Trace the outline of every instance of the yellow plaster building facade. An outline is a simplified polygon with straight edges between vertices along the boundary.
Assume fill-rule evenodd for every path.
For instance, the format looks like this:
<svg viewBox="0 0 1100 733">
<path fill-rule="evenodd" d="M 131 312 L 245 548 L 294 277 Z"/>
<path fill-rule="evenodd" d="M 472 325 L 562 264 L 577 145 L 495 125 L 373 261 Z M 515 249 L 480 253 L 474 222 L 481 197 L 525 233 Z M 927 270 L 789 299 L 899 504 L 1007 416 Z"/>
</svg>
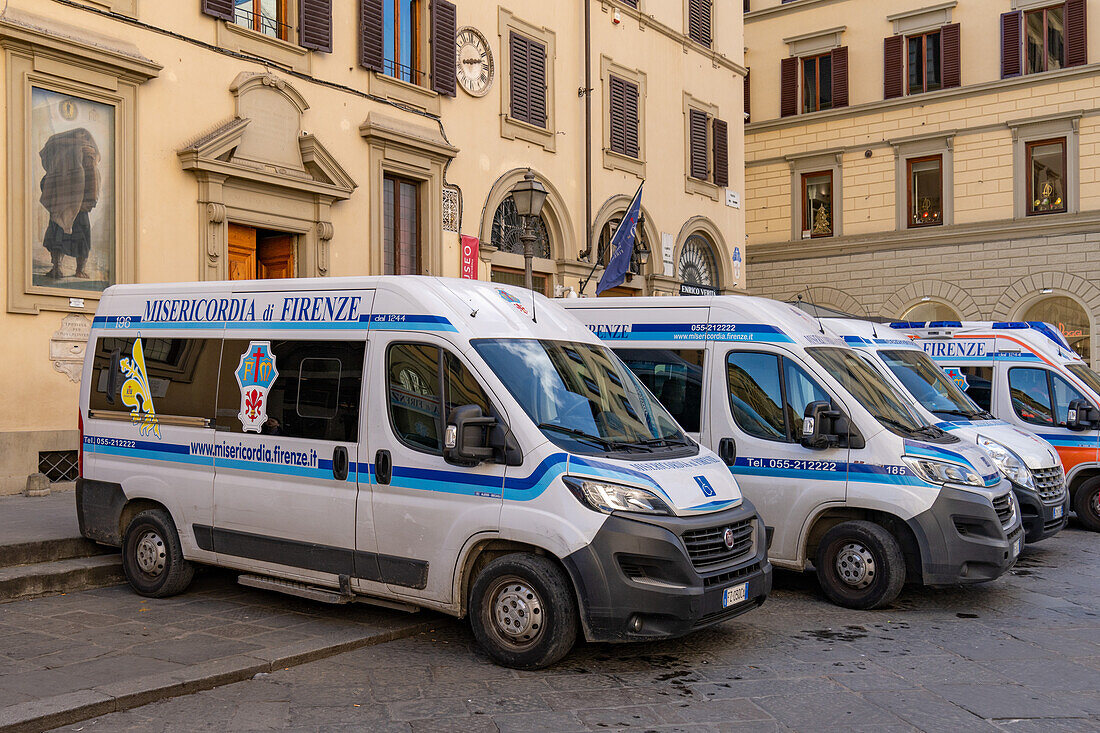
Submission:
<svg viewBox="0 0 1100 733">
<path fill-rule="evenodd" d="M 80 365 L 98 294 L 111 283 L 398 273 L 428 274 L 522 283 L 523 257 L 510 190 L 529 170 L 550 191 L 536 241 L 535 287 L 552 296 L 575 291 L 597 266 L 586 292 L 593 295 L 609 233 L 644 180 L 642 235 L 651 253 L 618 291 L 627 294 L 729 291 L 743 281 L 743 41 L 741 9 L 708 0 L 626 0 L 461 2 L 430 0 L 8 0 L 0 17 L 4 98 L 1 196 L 8 244 L 0 261 L 0 280 L 5 286 L 0 357 L 0 494 L 19 492 L 37 470 L 58 481 L 74 474 Z M 170 371 L 173 354 L 153 355 Z"/>
<path fill-rule="evenodd" d="M 1039 320 L 1057 323 L 1085 357 L 1096 363 L 1100 346 L 1100 179 L 1100 53 L 1089 39 L 1100 39 L 1100 13 L 1088 1 L 1010 0 L 930 3 L 926 0 L 751 0 L 745 7 L 747 86 L 746 166 L 749 287 L 753 293 L 789 300 L 800 294 L 819 305 L 859 316 L 920 321 L 968 319 Z"/>
</svg>

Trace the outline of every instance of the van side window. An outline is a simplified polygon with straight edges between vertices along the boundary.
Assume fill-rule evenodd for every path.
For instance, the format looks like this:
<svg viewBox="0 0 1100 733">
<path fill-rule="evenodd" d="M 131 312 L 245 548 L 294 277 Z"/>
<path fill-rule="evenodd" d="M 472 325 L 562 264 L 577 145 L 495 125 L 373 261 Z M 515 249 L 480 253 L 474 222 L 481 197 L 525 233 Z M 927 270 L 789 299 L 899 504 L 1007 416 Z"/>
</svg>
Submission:
<svg viewBox="0 0 1100 733">
<path fill-rule="evenodd" d="M 404 443 L 415 450 L 442 455 L 443 422 L 454 408 L 471 404 L 479 406 L 485 415 L 494 414 L 488 398 L 472 373 L 450 352 L 431 345 L 411 343 L 396 343 L 389 347 L 387 357 L 387 375 L 390 418 L 395 435 Z"/>
<path fill-rule="evenodd" d="M 787 433 L 782 405 L 782 386 L 780 372 L 780 359 L 777 355 L 751 352 L 730 352 L 727 361 L 727 378 L 730 403 L 733 415 L 739 427 L 750 435 L 771 440 L 787 441 Z"/>
<path fill-rule="evenodd" d="M 806 407 L 812 402 L 819 401 L 831 402 L 829 396 L 796 364 L 788 359 L 783 358 L 784 367 L 785 409 L 785 414 L 791 439 L 796 442 L 800 441 L 802 437 L 803 419 Z"/>
<path fill-rule="evenodd" d="M 987 412 L 992 412 L 992 389 L 993 367 L 961 367 L 960 371 L 965 381 L 966 386 L 964 390 L 967 396 L 975 402 L 979 407 Z"/>
<path fill-rule="evenodd" d="M 616 349 L 614 353 L 622 359 L 643 384 L 652 392 L 686 432 L 700 432 L 704 351 L 700 349 Z M 615 378 L 610 371 L 608 377 Z"/>
<path fill-rule="evenodd" d="M 274 359 L 277 376 L 267 395 L 267 419 L 261 427 L 261 434 L 343 442 L 357 442 L 359 421 L 364 350 L 364 342 L 288 340 L 272 340 L 269 351 Z M 250 340 L 225 340 L 218 394 L 217 429 L 241 434 L 244 428 L 238 416 L 241 408 L 241 391 L 236 375 L 243 354 L 254 345 Z"/>
<path fill-rule="evenodd" d="M 1050 375 L 1052 383 L 1054 397 L 1053 402 L 1055 414 L 1055 422 L 1060 426 L 1064 427 L 1068 419 L 1068 405 L 1075 399 L 1086 399 L 1078 390 L 1061 377 L 1054 374 Z"/>
<path fill-rule="evenodd" d="M 1052 425 L 1054 421 L 1051 408 L 1050 392 L 1046 370 L 1029 368 L 1011 368 L 1008 375 L 1012 405 L 1017 415 L 1026 422 L 1039 425 Z"/>
<path fill-rule="evenodd" d="M 144 364 L 151 404 L 161 424 L 172 424 L 175 418 L 181 424 L 195 426 L 195 419 L 214 420 L 221 341 L 217 339 L 143 338 L 137 350 Z M 136 366 L 135 347 L 138 338 L 100 337 L 93 348 L 93 364 L 89 390 L 89 407 L 92 412 L 130 412 L 131 408 L 121 402 L 121 389 L 129 377 L 123 370 L 126 365 Z"/>
</svg>

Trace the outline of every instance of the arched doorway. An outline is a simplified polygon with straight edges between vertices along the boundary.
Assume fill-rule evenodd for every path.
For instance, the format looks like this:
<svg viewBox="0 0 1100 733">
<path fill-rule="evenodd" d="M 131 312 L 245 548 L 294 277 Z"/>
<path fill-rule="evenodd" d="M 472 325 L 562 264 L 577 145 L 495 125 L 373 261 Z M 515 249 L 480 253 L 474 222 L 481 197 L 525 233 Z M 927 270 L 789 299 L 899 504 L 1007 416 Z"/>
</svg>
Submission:
<svg viewBox="0 0 1100 733">
<path fill-rule="evenodd" d="M 960 314 L 951 306 L 940 301 L 926 299 L 906 309 L 901 315 L 901 320 L 913 322 L 956 321 L 962 320 Z"/>
<path fill-rule="evenodd" d="M 680 293 L 684 295 L 710 295 L 720 293 L 720 282 L 719 271 L 713 243 L 704 234 L 694 233 L 688 236 L 681 248 L 678 263 L 678 271 L 681 282 Z"/>
<path fill-rule="evenodd" d="M 1039 321 L 1052 324 L 1058 329 L 1072 348 L 1087 362 L 1091 363 L 1091 323 L 1087 312 L 1075 299 L 1065 296 L 1049 296 L 1034 302 L 1022 313 L 1021 320 L 1030 321 Z"/>
</svg>

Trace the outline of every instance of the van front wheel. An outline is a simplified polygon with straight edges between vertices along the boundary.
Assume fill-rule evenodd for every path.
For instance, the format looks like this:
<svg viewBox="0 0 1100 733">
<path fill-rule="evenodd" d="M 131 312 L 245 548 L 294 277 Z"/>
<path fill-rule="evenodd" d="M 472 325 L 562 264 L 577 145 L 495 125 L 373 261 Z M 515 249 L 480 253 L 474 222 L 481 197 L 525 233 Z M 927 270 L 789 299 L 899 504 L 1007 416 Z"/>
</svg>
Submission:
<svg viewBox="0 0 1100 733">
<path fill-rule="evenodd" d="M 815 564 L 820 586 L 829 600 L 844 607 L 856 609 L 873 609 L 890 603 L 898 596 L 905 582 L 905 562 L 898 542 L 885 528 L 873 522 L 859 520 L 844 522 L 827 531 L 818 546 Z"/>
<path fill-rule="evenodd" d="M 124 538 L 122 556 L 124 572 L 128 581 L 135 591 L 144 596 L 159 598 L 175 595 L 185 590 L 192 580 L 194 569 L 191 563 L 184 559 L 180 540 L 174 524 L 167 512 L 156 508 L 137 513 L 128 526 Z"/>
<path fill-rule="evenodd" d="M 1085 528 L 1095 532 L 1100 532 L 1100 476 L 1089 480 L 1080 485 L 1074 493 L 1074 508 L 1078 519 Z"/>
<path fill-rule="evenodd" d="M 471 627 L 478 642 L 498 664 L 517 669 L 538 669 L 552 664 L 563 658 L 572 648 L 577 637 L 578 617 L 576 602 L 570 582 L 558 565 L 545 557 L 523 553 L 514 553 L 497 558 L 484 567 L 475 579 L 470 591 L 469 610 Z"/>
</svg>

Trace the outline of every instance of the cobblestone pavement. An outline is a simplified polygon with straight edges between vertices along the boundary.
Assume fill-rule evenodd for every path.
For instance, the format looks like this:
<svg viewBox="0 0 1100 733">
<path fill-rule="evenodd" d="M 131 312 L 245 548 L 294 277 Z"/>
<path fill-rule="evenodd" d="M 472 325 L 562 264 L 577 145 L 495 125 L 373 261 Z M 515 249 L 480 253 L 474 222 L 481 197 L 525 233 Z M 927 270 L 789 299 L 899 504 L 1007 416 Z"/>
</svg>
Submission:
<svg viewBox="0 0 1100 733">
<path fill-rule="evenodd" d="M 907 589 L 893 608 L 872 612 L 849 611 L 825 603 L 811 577 L 779 573 L 776 591 L 762 609 L 682 640 L 642 645 L 580 645 L 563 663 L 542 672 L 518 672 L 494 666 L 476 651 L 465 623 L 443 620 L 430 633 L 356 651 L 227 686 L 67 726 L 63 730 L 102 731 L 285 730 L 459 731 L 600 730 L 629 727 L 650 730 L 1100 731 L 1100 537 L 1074 528 L 1026 551 L 1013 573 L 987 586 L 936 590 Z"/>
</svg>

